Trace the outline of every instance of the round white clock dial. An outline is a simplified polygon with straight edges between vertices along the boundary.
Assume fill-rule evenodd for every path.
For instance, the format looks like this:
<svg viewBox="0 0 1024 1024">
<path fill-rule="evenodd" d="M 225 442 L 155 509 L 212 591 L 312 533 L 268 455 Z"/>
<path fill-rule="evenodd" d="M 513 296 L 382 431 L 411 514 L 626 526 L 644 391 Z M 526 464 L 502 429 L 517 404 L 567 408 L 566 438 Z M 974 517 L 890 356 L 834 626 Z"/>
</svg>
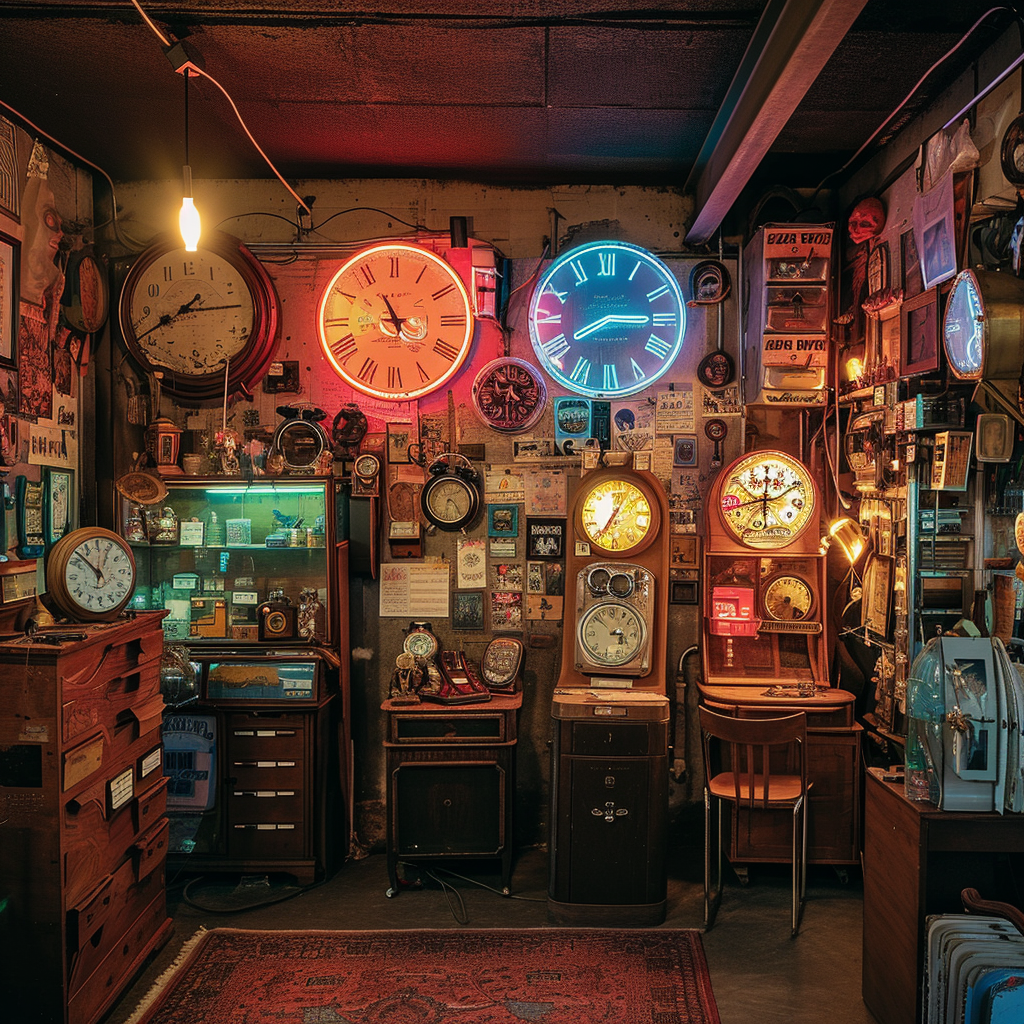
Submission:
<svg viewBox="0 0 1024 1024">
<path fill-rule="evenodd" d="M 594 664 L 612 667 L 622 666 L 633 660 L 641 650 L 646 640 L 646 625 L 641 615 L 629 605 L 611 601 L 598 604 L 589 609 L 581 619 L 578 628 L 579 645 Z"/>
</svg>

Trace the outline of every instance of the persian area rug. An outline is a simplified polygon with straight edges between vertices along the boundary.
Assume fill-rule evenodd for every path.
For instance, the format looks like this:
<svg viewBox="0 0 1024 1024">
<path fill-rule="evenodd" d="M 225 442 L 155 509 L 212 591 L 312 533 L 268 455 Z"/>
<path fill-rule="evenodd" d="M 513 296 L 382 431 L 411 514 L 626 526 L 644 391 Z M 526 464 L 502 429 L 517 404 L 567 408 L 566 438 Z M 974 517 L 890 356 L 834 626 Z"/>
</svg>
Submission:
<svg viewBox="0 0 1024 1024">
<path fill-rule="evenodd" d="M 371 931 L 254 931 L 223 928 L 197 932 L 134 1013 L 128 1024 L 521 1024 L 720 1024 L 698 930 L 610 929 L 566 929 Z"/>
</svg>

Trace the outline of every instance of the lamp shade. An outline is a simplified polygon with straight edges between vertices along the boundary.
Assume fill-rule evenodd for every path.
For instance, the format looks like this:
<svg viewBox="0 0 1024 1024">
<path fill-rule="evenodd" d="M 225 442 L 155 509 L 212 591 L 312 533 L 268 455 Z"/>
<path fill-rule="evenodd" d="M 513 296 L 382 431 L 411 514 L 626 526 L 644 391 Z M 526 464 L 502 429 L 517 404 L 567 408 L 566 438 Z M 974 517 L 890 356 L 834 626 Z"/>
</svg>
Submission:
<svg viewBox="0 0 1024 1024">
<path fill-rule="evenodd" d="M 867 541 L 858 523 L 849 517 L 843 517 L 833 521 L 829 526 L 828 535 L 831 542 L 837 544 L 852 566 L 858 561 L 867 548 Z"/>
</svg>

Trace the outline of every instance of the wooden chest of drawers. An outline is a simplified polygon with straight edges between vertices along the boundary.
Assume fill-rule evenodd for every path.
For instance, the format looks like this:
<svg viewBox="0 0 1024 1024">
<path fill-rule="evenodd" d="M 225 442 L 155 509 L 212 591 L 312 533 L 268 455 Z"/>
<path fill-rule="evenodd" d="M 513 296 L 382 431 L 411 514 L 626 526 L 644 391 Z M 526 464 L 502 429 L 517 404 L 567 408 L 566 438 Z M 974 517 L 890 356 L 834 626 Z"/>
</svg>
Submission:
<svg viewBox="0 0 1024 1024">
<path fill-rule="evenodd" d="M 7 906 L 0 920 L 0 962 L 3 966 L 5 1012 L 13 1019 L 92 1024 L 103 1016 L 150 953 L 170 937 L 171 923 L 166 911 L 164 867 L 167 847 L 166 789 L 160 734 L 163 701 L 160 693 L 161 611 L 110 624 L 75 626 L 0 643 L 0 898 Z"/>
</svg>

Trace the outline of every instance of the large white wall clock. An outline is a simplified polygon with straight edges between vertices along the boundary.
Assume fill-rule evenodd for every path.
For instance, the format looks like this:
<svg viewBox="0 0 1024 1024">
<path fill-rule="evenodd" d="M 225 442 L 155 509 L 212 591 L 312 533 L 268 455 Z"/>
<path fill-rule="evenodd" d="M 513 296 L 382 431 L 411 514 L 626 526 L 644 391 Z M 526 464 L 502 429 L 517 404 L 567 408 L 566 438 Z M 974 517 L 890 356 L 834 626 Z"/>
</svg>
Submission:
<svg viewBox="0 0 1024 1024">
<path fill-rule="evenodd" d="M 439 256 L 427 249 L 406 243 L 384 243 L 362 250 L 341 266 L 322 293 L 318 310 L 318 327 L 322 350 L 337 374 L 359 392 L 384 400 L 409 400 L 431 393 L 452 378 L 464 363 L 472 343 L 474 323 L 469 295 L 459 274 Z"/>
<path fill-rule="evenodd" d="M 681 350 L 686 326 L 685 305 L 678 280 L 664 263 L 644 248 L 623 242 L 603 241 L 579 246 L 562 254 L 551 263 L 533 291 L 528 317 L 531 340 L 541 367 L 559 384 L 572 392 L 590 397 L 605 398 L 627 396 L 650 386 L 669 370 Z"/>
</svg>

